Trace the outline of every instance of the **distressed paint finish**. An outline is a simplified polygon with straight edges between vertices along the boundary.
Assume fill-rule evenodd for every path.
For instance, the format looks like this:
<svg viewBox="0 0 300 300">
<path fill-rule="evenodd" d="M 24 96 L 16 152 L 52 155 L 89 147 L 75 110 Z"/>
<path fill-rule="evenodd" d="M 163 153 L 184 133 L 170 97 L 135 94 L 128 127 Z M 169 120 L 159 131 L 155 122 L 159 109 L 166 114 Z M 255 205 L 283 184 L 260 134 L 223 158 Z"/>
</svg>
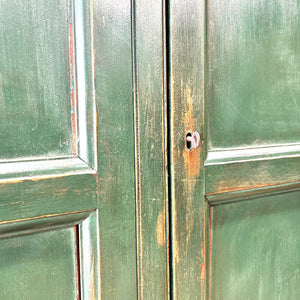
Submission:
<svg viewBox="0 0 300 300">
<path fill-rule="evenodd" d="M 172 227 L 173 273 L 172 291 L 174 299 L 299 299 L 299 213 L 300 209 L 299 194 L 299 92 L 299 2 L 294 0 L 288 1 L 277 0 L 221 1 L 170 1 L 170 80 L 171 162 L 172 212 L 171 223 Z M 184 139 L 186 132 L 200 131 L 202 143 L 199 149 L 189 152 L 184 149 Z M 200 264 L 202 272 L 200 278 L 196 268 Z M 205 112 L 201 109 L 205 103 Z"/>
<path fill-rule="evenodd" d="M 206 105 L 206 118 L 208 125 L 205 168 L 205 192 L 207 201 L 206 208 L 209 215 L 209 222 L 206 228 L 207 250 L 207 299 L 298 299 L 300 291 L 298 285 L 300 268 L 299 245 L 299 217 L 300 207 L 299 188 L 300 184 L 299 169 L 299 91 L 298 84 L 300 71 L 299 60 L 299 1 L 249 1 L 208 1 L 206 22 L 207 28 Z"/>
<path fill-rule="evenodd" d="M 271 159 L 248 160 L 236 162 L 206 165 L 206 179 L 205 183 L 206 187 L 206 194 L 217 194 L 227 192 L 231 192 L 248 189 L 265 188 L 281 184 L 299 184 L 300 156 L 295 157 L 286 155 L 286 156 L 281 158 Z"/>
<path fill-rule="evenodd" d="M 95 86 L 94 79 L 95 75 L 94 64 L 94 29 L 93 0 L 83 1 L 85 0 L 73 0 L 74 13 L 73 14 L 73 27 L 75 27 L 75 32 L 74 36 L 76 49 L 74 53 L 75 57 L 75 71 L 77 102 L 77 109 L 75 110 L 77 119 L 77 151 L 77 155 L 92 168 L 96 170 L 97 168 L 96 131 L 96 120 L 97 116 L 96 111 Z"/>
<path fill-rule="evenodd" d="M 273 0 L 269 1 L 257 0 L 240 1 L 236 0 L 224 1 L 209 1 L 208 6 L 207 34 L 208 62 L 209 106 L 208 115 L 209 139 L 208 146 L 212 149 L 218 149 L 294 143 L 299 143 L 300 137 L 300 116 L 299 112 L 300 100 L 300 90 L 299 86 L 300 74 L 300 3 L 296 0 Z"/>
<path fill-rule="evenodd" d="M 167 235 L 168 217 L 166 182 L 166 149 L 165 132 L 166 122 L 164 42 L 163 24 L 164 20 L 164 1 L 147 2 L 143 1 L 94 1 L 95 29 L 95 80 L 98 121 L 98 155 L 100 224 L 101 250 L 101 286 L 103 299 L 136 299 L 168 299 L 168 252 Z"/>
<path fill-rule="evenodd" d="M 136 165 L 137 221 L 137 238 L 138 275 L 138 290 L 140 299 L 169 299 L 168 254 L 168 203 L 167 199 L 166 164 L 166 101 L 165 97 L 166 89 L 165 82 L 164 49 L 165 45 L 164 36 L 164 1 L 158 0 L 154 1 L 136 0 L 134 4 L 135 11 L 134 20 L 134 51 L 135 93 Z"/>
<path fill-rule="evenodd" d="M 95 113 L 92 30 L 93 26 L 91 1 L 70 0 L 40 1 L 3 1 L 1 2 L 0 39 L 0 112 L 1 116 L 0 127 L 0 246 L 1 258 L 0 299 L 39 299 L 43 298 L 56 299 L 100 299 L 98 206 L 97 197 L 97 174 L 95 170 L 96 153 L 95 146 Z M 18 283 L 18 288 L 10 284 L 13 277 Z"/>
<path fill-rule="evenodd" d="M 101 279 L 101 291 L 102 299 L 137 299 L 136 250 L 136 220 L 135 207 L 134 130 L 132 82 L 131 15 L 131 1 L 118 1 L 96 0 L 94 4 L 95 87 L 97 103 L 98 153 L 98 197 L 100 213 L 99 220 L 100 227 Z"/>
<path fill-rule="evenodd" d="M 58 156 L 71 155 L 73 146 L 72 139 L 70 87 L 69 76 L 69 0 L 61 0 L 51 1 L 43 0 L 38 3 L 30 0 L 14 1 L 1 0 L 0 4 L 1 8 L 0 15 L 0 135 L 1 142 L 0 149 L 0 160 L 38 156 Z"/>
<path fill-rule="evenodd" d="M 4 32 L 0 49 L 2 53 L 0 87 L 1 112 L 5 116 L 1 120 L 3 142 L 0 147 L 2 163 L 0 174 L 0 234 L 4 241 L 10 241 L 11 250 L 17 243 L 32 244 L 35 237 L 43 236 L 43 240 L 53 240 L 52 248 L 66 248 L 65 259 L 74 270 L 65 278 L 72 286 L 71 295 L 53 295 L 58 298 L 100 299 L 100 285 L 102 299 L 168 298 L 168 241 L 167 237 L 168 215 L 166 161 L 166 102 L 165 69 L 164 2 L 122 1 L 115 3 L 108 1 L 59 0 L 48 2 L 23 1 L 21 10 L 19 3 L 2 0 L 3 11 L 0 30 Z M 64 243 L 60 241 L 62 228 L 77 228 Z M 44 258 L 45 266 L 37 275 L 43 281 L 49 261 Z M 100 231 L 101 265 L 99 269 L 99 253 L 98 226 Z M 139 93 L 139 97 L 134 97 L 133 88 Z M 46 250 L 44 255 L 50 259 L 51 255 Z M 30 281 L 25 292 L 30 293 Z M 153 23 L 147 23 L 151 14 Z M 20 273 L 22 283 L 27 283 Z M 47 290 L 43 282 L 40 286 Z M 13 267 L 7 273 L 14 272 Z"/>
<path fill-rule="evenodd" d="M 204 9 L 204 2 L 190 0 L 188 1 L 170 1 L 169 24 L 169 55 L 170 59 L 169 64 L 170 76 L 169 80 L 170 90 L 170 129 L 171 159 L 170 163 L 171 177 L 171 206 L 172 216 L 171 223 L 172 251 L 172 292 L 174 299 L 200 299 L 204 297 L 205 293 L 205 212 L 203 208 L 204 199 L 203 194 L 203 158 L 204 148 L 202 142 L 199 148 L 189 151 L 186 147 L 185 137 L 188 132 L 199 131 L 202 141 L 204 137 L 203 98 L 203 71 L 204 55 L 202 38 L 204 33 L 203 21 Z"/>
<path fill-rule="evenodd" d="M 47 215 L 0 222 L 0 249 L 2 259 L 3 270 L 0 282 L 1 288 L 1 295 L 5 295 L 4 299 L 26 298 L 35 299 L 46 298 L 52 299 L 63 298 L 90 299 L 99 299 L 99 278 L 98 231 L 97 225 L 98 219 L 96 210 L 87 210 L 85 211 Z M 15 286 L 10 286 L 12 276 L 18 280 L 20 289 L 15 289 Z"/>
<path fill-rule="evenodd" d="M 62 214 L 71 212 L 84 211 L 90 209 L 95 209 L 97 204 L 96 193 L 96 180 L 94 175 L 87 175 L 82 175 L 68 176 L 52 178 L 42 178 L 21 180 L 13 180 L 6 182 L 0 184 L 0 220 L 2 221 L 26 219 L 55 214 Z"/>
</svg>

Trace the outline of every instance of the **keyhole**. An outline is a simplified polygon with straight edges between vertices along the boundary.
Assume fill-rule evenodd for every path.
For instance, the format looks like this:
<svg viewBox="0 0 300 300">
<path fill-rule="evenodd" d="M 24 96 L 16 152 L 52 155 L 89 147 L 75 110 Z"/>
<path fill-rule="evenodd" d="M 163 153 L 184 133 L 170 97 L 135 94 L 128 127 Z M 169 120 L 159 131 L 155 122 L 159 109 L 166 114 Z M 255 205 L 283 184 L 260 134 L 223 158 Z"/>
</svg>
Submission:
<svg viewBox="0 0 300 300">
<path fill-rule="evenodd" d="M 198 132 L 194 132 L 192 133 L 188 132 L 186 136 L 186 146 L 188 150 L 191 150 L 199 147 L 200 141 L 200 136 Z"/>
<path fill-rule="evenodd" d="M 188 150 L 191 150 L 193 148 L 192 145 L 192 133 L 188 132 L 186 136 L 186 146 Z"/>
</svg>

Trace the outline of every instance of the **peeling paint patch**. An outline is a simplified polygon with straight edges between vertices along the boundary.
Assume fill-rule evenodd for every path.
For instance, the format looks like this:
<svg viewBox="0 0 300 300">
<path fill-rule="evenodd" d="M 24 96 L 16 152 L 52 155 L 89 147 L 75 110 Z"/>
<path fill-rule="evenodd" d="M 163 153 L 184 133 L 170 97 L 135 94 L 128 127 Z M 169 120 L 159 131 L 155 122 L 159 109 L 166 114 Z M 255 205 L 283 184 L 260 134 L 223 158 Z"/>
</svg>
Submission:
<svg viewBox="0 0 300 300">
<path fill-rule="evenodd" d="M 165 234 L 165 207 L 162 212 L 159 213 L 156 226 L 156 234 L 157 242 L 159 246 L 164 246 L 165 244 L 166 237 Z"/>
<path fill-rule="evenodd" d="M 198 176 L 199 176 L 200 172 L 201 163 L 200 162 L 200 149 L 195 149 L 191 151 L 185 150 L 183 152 L 184 164 L 190 178 L 194 178 Z"/>
</svg>

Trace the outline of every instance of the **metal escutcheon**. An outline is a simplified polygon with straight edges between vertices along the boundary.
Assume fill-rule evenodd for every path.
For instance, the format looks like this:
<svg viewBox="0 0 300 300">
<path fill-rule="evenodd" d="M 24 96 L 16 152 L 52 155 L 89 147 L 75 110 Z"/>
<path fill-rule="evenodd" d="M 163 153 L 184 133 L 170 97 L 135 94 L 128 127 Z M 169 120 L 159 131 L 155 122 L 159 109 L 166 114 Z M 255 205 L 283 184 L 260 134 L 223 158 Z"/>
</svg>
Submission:
<svg viewBox="0 0 300 300">
<path fill-rule="evenodd" d="M 198 132 L 192 132 L 194 133 L 189 133 L 186 135 L 187 147 L 189 150 L 198 148 L 200 144 L 200 136 Z"/>
</svg>

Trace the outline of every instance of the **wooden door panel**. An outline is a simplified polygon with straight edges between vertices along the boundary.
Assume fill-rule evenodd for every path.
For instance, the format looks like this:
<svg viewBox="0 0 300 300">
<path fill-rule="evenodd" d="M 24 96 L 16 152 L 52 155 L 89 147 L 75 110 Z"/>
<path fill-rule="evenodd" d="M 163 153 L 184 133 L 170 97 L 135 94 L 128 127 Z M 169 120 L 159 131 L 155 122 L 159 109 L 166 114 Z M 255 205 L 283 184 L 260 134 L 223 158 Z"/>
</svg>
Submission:
<svg viewBox="0 0 300 300">
<path fill-rule="evenodd" d="M 74 278 L 74 271 L 66 278 L 71 286 L 69 296 L 53 295 L 57 298 L 74 298 L 76 282 L 80 282 L 76 292 L 83 299 L 100 299 L 100 286 L 102 299 L 169 297 L 168 238 L 168 216 L 166 140 L 166 110 L 165 1 L 93 1 L 89 0 L 15 1 L 0 0 L 1 5 L 0 20 L 0 139 L 0 239 L 16 244 L 22 240 L 30 246 L 38 235 L 54 237 L 52 248 L 66 246 L 69 270 L 78 268 L 79 279 Z M 69 233 L 70 242 L 60 244 L 59 238 L 62 228 L 72 228 L 77 227 L 77 234 Z M 46 267 L 51 267 L 46 254 L 41 259 L 47 265 L 40 270 L 40 279 L 47 278 Z M 28 285 L 18 291 L 20 297 L 32 293 L 29 280 Z M 99 235 L 98 226 L 101 227 L 101 265 L 99 261 Z M 77 235 L 77 249 L 72 246 Z M 42 286 L 46 289 L 52 288 L 50 283 Z M 24 280 L 21 273 L 17 281 Z"/>
<path fill-rule="evenodd" d="M 295 299 L 299 297 L 297 286 L 299 270 L 299 192 L 300 181 L 299 90 L 298 86 L 300 70 L 299 59 L 299 1 L 190 1 L 172 1 L 170 5 L 170 70 L 171 142 L 172 214 L 173 278 L 173 294 L 175 299 Z M 201 139 L 200 147 L 191 150 L 186 147 L 186 133 L 199 131 Z"/>
<path fill-rule="evenodd" d="M 1 222 L 0 227 L 1 279 L 0 278 L 1 296 L 5 299 L 39 299 L 43 298 L 50 299 L 97 299 L 99 295 L 99 279 L 98 230 L 98 215 L 96 210 L 87 210 L 83 212 L 58 214 L 31 218 Z"/>
<path fill-rule="evenodd" d="M 255 198 L 250 201 L 235 202 L 222 205 L 211 206 L 210 233 L 211 239 L 210 246 L 212 250 L 210 257 L 211 264 L 210 269 L 211 283 L 210 281 L 211 299 L 298 299 L 300 295 L 299 280 L 300 250 L 300 241 L 299 237 L 300 227 L 300 210 L 299 192 Z"/>
<path fill-rule="evenodd" d="M 77 248 L 75 228 L 71 228 L 46 231 L 32 234 L 28 234 L 0 239 L 1 274 L 0 285 L 0 297 L 3 299 L 75 299 L 79 293 L 78 271 L 76 262 L 78 250 Z"/>
<path fill-rule="evenodd" d="M 296 34 L 299 30 L 298 12 L 299 6 L 296 0 L 289 3 L 277 1 L 230 1 L 225 4 L 221 1 L 210 1 L 207 7 L 207 76 L 206 87 L 207 155 L 205 163 L 205 193 L 209 209 L 207 228 L 209 227 L 207 251 L 209 255 L 209 263 L 207 257 L 207 295 L 212 299 L 295 299 L 300 296 L 297 286 L 299 267 L 299 198 L 299 149 L 299 89 L 296 83 L 299 79 L 299 39 Z"/>
<path fill-rule="evenodd" d="M 100 298 L 98 208 L 97 196 L 96 145 L 96 126 L 93 59 L 92 7 L 90 1 L 72 0 L 42 1 L 3 1 L 1 3 L 0 22 L 1 39 L 0 78 L 0 112 L 1 116 L 0 133 L 1 139 L 0 156 L 0 251 L 5 270 L 1 275 L 1 298 L 10 299 L 22 298 L 27 299 L 96 299 Z"/>
<path fill-rule="evenodd" d="M 212 149 L 221 148 L 232 148 L 244 146 L 251 147 L 255 146 L 294 143 L 299 142 L 300 136 L 299 108 L 300 102 L 300 90 L 299 86 L 300 74 L 299 70 L 300 66 L 300 38 L 298 33 L 300 29 L 299 15 L 300 11 L 299 1 L 294 0 L 287 3 L 280 0 L 264 1 L 234 1 L 208 1 L 207 10 L 207 85 L 208 108 L 207 112 L 208 128 L 208 147 Z"/>
<path fill-rule="evenodd" d="M 69 9 L 69 0 L 46 1 L 12 1 L 1 0 L 0 25 L 1 30 L 0 45 L 0 136 L 1 140 L 0 153 L 0 160 L 39 156 L 64 156 L 73 154 L 73 146 L 71 114 L 71 91 L 70 70 L 71 66 L 69 46 L 70 42 L 70 31 L 69 26 L 72 10 Z"/>
</svg>

